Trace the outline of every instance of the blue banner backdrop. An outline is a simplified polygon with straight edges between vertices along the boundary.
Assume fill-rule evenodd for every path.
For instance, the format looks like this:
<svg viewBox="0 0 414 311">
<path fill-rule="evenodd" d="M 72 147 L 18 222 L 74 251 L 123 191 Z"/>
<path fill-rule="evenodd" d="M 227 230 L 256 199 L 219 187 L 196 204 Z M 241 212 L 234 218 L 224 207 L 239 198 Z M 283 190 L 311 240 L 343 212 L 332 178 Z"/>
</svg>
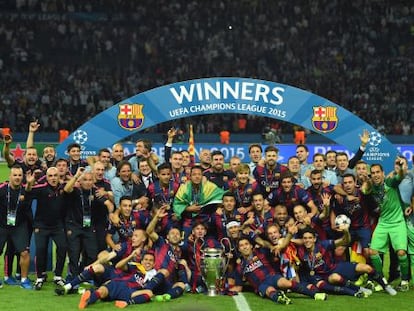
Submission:
<svg viewBox="0 0 414 311">
<path fill-rule="evenodd" d="M 57 147 L 58 156 L 65 156 L 67 145 L 73 142 L 79 142 L 82 147 L 82 156 L 94 155 L 101 148 L 107 147 L 137 131 L 143 130 L 166 121 L 199 115 L 228 113 L 251 114 L 259 116 L 264 116 L 295 124 L 321 134 L 340 145 L 344 146 L 349 150 L 356 151 L 360 143 L 358 136 L 366 129 L 370 132 L 370 140 L 363 159 L 369 163 L 381 163 L 386 170 L 392 170 L 394 160 L 398 153 L 397 149 L 383 136 L 370 125 L 352 113 L 332 102 L 315 94 L 291 86 L 273 82 L 253 79 L 230 77 L 232 78 L 212 78 L 192 80 L 171 84 L 140 93 L 124 100 L 99 114 L 76 130 L 64 141 Z"/>
</svg>

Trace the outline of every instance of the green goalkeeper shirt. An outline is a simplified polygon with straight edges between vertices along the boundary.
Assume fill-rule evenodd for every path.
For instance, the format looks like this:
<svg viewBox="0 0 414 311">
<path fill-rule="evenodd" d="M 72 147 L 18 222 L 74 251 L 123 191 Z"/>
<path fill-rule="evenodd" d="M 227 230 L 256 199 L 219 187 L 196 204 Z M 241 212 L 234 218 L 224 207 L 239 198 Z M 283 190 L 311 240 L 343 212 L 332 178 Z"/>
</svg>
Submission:
<svg viewBox="0 0 414 311">
<path fill-rule="evenodd" d="M 398 186 L 401 180 L 397 174 L 393 177 L 386 178 L 384 183 L 380 185 L 374 185 L 372 193 L 376 198 L 377 203 L 379 204 L 380 212 L 379 222 L 383 223 L 388 223 L 393 224 L 401 222 L 404 222 L 404 215 L 399 193 Z"/>
</svg>

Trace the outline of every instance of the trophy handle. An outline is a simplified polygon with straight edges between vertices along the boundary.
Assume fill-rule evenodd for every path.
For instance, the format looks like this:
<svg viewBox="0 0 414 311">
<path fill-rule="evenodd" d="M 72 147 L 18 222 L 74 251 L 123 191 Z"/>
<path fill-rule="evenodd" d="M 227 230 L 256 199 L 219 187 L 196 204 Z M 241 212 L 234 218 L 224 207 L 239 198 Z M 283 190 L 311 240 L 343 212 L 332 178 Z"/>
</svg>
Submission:
<svg viewBox="0 0 414 311">
<path fill-rule="evenodd" d="M 226 240 L 229 246 L 230 244 L 231 246 L 229 238 L 225 237 L 221 239 L 220 242 L 221 245 L 223 250 L 223 253 L 226 253 L 226 245 L 224 243 Z"/>
<path fill-rule="evenodd" d="M 222 245 L 223 253 L 225 258 L 224 261 L 224 265 L 221 274 L 221 278 L 224 278 L 224 276 L 226 272 L 230 262 L 230 254 L 234 251 L 234 247 L 233 249 L 230 239 L 227 237 L 225 237 L 220 240 L 221 247 Z M 226 246 L 224 242 L 227 242 L 228 246 L 228 252 L 226 252 Z"/>
<path fill-rule="evenodd" d="M 201 266 L 201 261 L 204 256 L 204 253 L 203 248 L 205 244 L 205 242 L 203 238 L 196 238 L 194 241 L 193 250 L 193 254 L 194 260 L 196 264 L 197 269 L 201 272 L 202 267 Z M 201 241 L 200 248 L 200 256 L 198 256 L 198 251 L 197 249 L 198 241 Z"/>
<path fill-rule="evenodd" d="M 220 240 L 221 247 L 222 245 L 223 252 L 225 255 L 230 254 L 235 250 L 235 246 L 234 248 L 233 246 L 230 239 L 227 237 L 225 237 Z M 223 242 L 227 242 L 228 252 L 226 252 L 226 244 Z"/>
<path fill-rule="evenodd" d="M 220 240 L 221 247 L 222 245 L 223 253 L 225 254 L 230 253 L 235 249 L 232 246 L 230 239 L 227 237 L 225 237 Z M 228 245 L 229 252 L 226 252 L 226 246 L 224 242 L 227 242 L 227 247 Z"/>
</svg>

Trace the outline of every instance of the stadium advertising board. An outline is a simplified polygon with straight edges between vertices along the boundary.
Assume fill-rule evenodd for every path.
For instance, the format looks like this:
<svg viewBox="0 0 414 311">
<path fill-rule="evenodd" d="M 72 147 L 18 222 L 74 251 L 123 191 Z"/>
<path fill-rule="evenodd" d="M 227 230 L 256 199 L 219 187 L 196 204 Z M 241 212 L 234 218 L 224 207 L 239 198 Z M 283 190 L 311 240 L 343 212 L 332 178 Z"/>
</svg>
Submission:
<svg viewBox="0 0 414 311">
<path fill-rule="evenodd" d="M 198 154 L 202 149 L 217 150 L 222 151 L 225 157 L 225 162 L 229 162 L 230 158 L 234 156 L 238 156 L 242 162 L 249 162 L 248 150 L 249 144 L 245 143 L 241 144 L 219 145 L 210 143 L 197 143 L 195 146 L 195 151 L 196 161 L 198 161 Z M 355 150 L 348 150 L 345 146 L 326 144 L 308 144 L 309 152 L 309 159 L 311 159 L 315 153 L 325 153 L 329 150 L 341 151 L 346 152 L 350 158 L 354 155 Z M 295 154 L 296 145 L 292 144 L 277 144 L 279 151 L 279 162 L 284 163 L 287 161 L 288 157 Z M 396 148 L 402 156 L 407 158 L 408 162 L 412 164 L 412 159 L 414 155 L 414 146 L 410 145 L 395 145 Z M 11 143 L 11 152 L 14 157 L 22 160 L 25 150 L 24 143 Z M 164 145 L 160 143 L 154 143 L 152 150 L 158 157 L 163 158 L 164 156 Z M 131 142 L 127 142 L 122 144 L 124 148 L 125 156 L 135 152 L 135 144 Z M 187 144 L 177 144 L 173 146 L 173 150 L 187 150 L 188 146 Z M 37 148 L 39 154 L 41 154 L 44 147 L 51 144 L 38 143 L 35 147 Z M 0 157 L 0 162 L 5 160 Z M 267 146 L 263 144 L 263 149 Z"/>
</svg>

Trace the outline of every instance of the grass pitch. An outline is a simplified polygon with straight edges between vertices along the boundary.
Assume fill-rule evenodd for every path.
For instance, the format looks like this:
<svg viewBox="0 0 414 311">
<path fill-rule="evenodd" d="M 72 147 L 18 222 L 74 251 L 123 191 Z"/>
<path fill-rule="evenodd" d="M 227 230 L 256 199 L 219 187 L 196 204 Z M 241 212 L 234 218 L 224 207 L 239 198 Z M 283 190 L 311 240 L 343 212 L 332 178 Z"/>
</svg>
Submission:
<svg viewBox="0 0 414 311">
<path fill-rule="evenodd" d="M 293 304 L 286 306 L 278 305 L 267 299 L 263 299 L 252 293 L 243 293 L 252 311 L 266 311 L 275 310 L 275 308 L 285 308 L 297 311 L 308 311 L 312 309 L 320 311 L 369 310 L 387 311 L 390 310 L 412 310 L 412 302 L 414 298 L 414 290 L 411 289 L 408 293 L 398 293 L 397 296 L 392 297 L 383 292 L 375 293 L 370 297 L 360 299 L 347 296 L 338 296 L 330 295 L 327 301 L 315 301 L 307 297 L 295 294 L 287 294 L 292 298 Z M 54 310 L 58 311 L 63 310 L 76 310 L 78 306 L 80 295 L 76 294 L 65 296 L 56 296 L 53 291 L 54 286 L 51 282 L 47 282 L 41 291 L 27 290 L 22 289 L 15 286 L 4 286 L 0 291 L 0 310 L 29 310 L 33 311 Z M 184 296 L 172 301 L 160 303 L 156 302 L 152 302 L 140 305 L 132 305 L 127 309 L 147 311 L 151 310 L 218 311 L 236 311 L 238 310 L 232 297 L 226 296 L 209 297 L 199 294 L 185 294 Z M 88 307 L 91 310 L 117 310 L 113 302 L 98 302 Z"/>
</svg>

